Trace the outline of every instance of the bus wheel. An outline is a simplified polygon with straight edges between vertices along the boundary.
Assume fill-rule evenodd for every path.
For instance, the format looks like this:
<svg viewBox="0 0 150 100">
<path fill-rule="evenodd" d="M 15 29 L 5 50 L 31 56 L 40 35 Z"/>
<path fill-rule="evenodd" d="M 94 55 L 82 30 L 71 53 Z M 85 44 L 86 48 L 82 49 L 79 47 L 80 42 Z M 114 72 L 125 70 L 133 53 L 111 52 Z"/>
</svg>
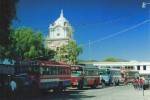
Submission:
<svg viewBox="0 0 150 100">
<path fill-rule="evenodd" d="M 79 82 L 78 86 L 76 87 L 79 89 L 83 89 L 83 84 Z"/>
<path fill-rule="evenodd" d="M 83 89 L 84 81 L 83 79 L 82 79 L 78 81 L 78 85 L 77 88 L 79 89 Z"/>
<path fill-rule="evenodd" d="M 63 86 L 63 82 L 60 82 L 58 87 L 58 91 L 61 92 L 63 91 L 64 87 Z"/>
<path fill-rule="evenodd" d="M 92 86 L 90 87 L 94 89 L 97 87 L 96 80 Z"/>
<path fill-rule="evenodd" d="M 94 85 L 90 87 L 93 89 L 95 89 L 97 87 Z"/>
<path fill-rule="evenodd" d="M 83 87 L 80 83 L 77 87 L 79 89 L 83 89 Z"/>
<path fill-rule="evenodd" d="M 117 83 L 118 87 L 120 84 L 119 80 Z"/>
</svg>

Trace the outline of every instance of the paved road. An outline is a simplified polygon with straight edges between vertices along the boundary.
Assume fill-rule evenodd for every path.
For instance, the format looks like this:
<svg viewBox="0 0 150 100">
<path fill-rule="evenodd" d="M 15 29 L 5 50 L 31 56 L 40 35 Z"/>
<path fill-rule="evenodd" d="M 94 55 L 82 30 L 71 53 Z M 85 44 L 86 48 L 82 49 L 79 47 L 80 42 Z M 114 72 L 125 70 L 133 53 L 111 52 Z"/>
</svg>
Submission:
<svg viewBox="0 0 150 100">
<path fill-rule="evenodd" d="M 150 100 L 150 90 L 146 90 L 145 92 L 145 96 L 143 96 L 143 94 L 142 90 L 136 90 L 132 88 L 134 87 L 130 86 L 119 86 L 115 87 L 109 87 L 101 89 L 102 88 L 94 89 L 87 88 L 83 90 L 70 89 L 64 92 L 60 93 L 49 93 L 41 95 L 41 96 L 29 98 L 23 98 L 26 100 Z M 21 100 L 23 99 L 18 99 Z"/>
</svg>

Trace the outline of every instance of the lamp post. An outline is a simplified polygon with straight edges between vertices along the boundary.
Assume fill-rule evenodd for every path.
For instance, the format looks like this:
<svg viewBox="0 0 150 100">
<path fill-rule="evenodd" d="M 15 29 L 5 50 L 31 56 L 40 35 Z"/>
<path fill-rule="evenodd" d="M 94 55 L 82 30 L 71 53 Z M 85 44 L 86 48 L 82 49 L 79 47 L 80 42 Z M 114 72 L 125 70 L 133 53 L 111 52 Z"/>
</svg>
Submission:
<svg viewBox="0 0 150 100">
<path fill-rule="evenodd" d="M 150 4 L 150 2 L 143 2 L 142 4 L 142 8 L 146 8 L 148 4 L 149 6 Z M 143 95 L 144 97 L 144 84 L 142 84 Z"/>
<path fill-rule="evenodd" d="M 146 6 L 150 4 L 150 2 L 143 2 L 142 4 L 142 8 L 146 8 Z"/>
</svg>

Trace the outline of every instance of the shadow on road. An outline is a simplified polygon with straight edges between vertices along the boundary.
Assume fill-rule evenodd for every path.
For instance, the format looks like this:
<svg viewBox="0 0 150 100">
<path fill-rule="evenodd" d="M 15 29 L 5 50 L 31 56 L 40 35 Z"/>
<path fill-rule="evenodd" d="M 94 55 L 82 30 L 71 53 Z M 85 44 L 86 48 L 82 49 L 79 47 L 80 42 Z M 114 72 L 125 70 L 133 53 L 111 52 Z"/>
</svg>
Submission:
<svg viewBox="0 0 150 100">
<path fill-rule="evenodd" d="M 30 96 L 31 97 L 26 97 L 18 98 L 18 100 L 80 100 L 84 98 L 86 99 L 87 98 L 91 98 L 91 99 L 96 96 L 89 96 L 83 93 L 85 91 L 83 90 L 79 90 L 71 89 L 60 93 L 50 92 L 44 93 L 37 96 L 32 97 Z"/>
<path fill-rule="evenodd" d="M 38 98 L 30 99 L 33 100 L 64 100 L 71 99 L 80 100 L 82 98 L 91 98 L 95 96 L 88 96 L 82 93 L 84 92 L 81 90 L 69 90 L 64 92 L 58 93 L 57 93 L 52 92 L 45 94 L 42 95 L 37 97 Z"/>
</svg>

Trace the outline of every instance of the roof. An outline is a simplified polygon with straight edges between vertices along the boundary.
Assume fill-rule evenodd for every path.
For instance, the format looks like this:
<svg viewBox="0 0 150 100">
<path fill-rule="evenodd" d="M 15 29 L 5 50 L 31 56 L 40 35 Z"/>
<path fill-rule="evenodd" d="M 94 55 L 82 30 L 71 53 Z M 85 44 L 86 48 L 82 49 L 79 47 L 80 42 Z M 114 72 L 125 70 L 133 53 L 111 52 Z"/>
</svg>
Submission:
<svg viewBox="0 0 150 100">
<path fill-rule="evenodd" d="M 69 25 L 69 21 L 64 17 L 63 10 L 61 10 L 60 17 L 54 22 L 54 26 L 64 26 L 64 22 L 65 23 L 68 25 Z"/>
<path fill-rule="evenodd" d="M 69 65 L 63 62 L 50 61 L 39 61 L 37 62 L 41 65 L 50 66 L 64 66 L 65 65 L 67 67 L 71 67 Z"/>
<path fill-rule="evenodd" d="M 128 61 L 130 62 L 83 62 L 81 63 L 87 64 L 91 64 L 105 66 L 133 66 L 136 65 L 134 66 L 139 65 L 149 65 L 150 67 L 150 62 L 146 62 L 142 61 L 144 62 L 132 61 Z"/>
</svg>

